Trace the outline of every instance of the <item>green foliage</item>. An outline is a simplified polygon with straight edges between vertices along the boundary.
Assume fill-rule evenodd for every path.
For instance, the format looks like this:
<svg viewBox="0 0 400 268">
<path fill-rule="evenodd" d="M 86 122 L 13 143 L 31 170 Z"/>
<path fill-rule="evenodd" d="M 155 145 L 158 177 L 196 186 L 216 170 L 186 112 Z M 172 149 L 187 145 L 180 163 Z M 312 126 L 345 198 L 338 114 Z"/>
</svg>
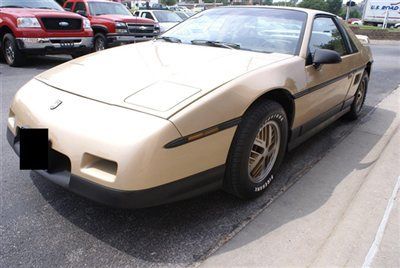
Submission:
<svg viewBox="0 0 400 268">
<path fill-rule="evenodd" d="M 172 6 L 176 5 L 177 1 L 178 0 L 161 0 L 161 4 L 167 5 L 168 6 Z"/>
<path fill-rule="evenodd" d="M 276 6 L 283 6 L 294 7 L 295 5 L 295 4 L 291 2 L 279 1 L 278 2 L 274 2 L 273 5 Z"/>
<path fill-rule="evenodd" d="M 361 14 L 357 9 L 351 8 L 350 11 L 349 18 L 361 18 Z M 346 8 L 342 8 L 339 13 L 338 15 L 344 19 L 345 19 L 346 15 Z"/>
<path fill-rule="evenodd" d="M 328 5 L 326 1 L 322 0 L 303 0 L 302 2 L 297 5 L 299 7 L 313 9 L 317 10 L 328 11 Z"/>
<path fill-rule="evenodd" d="M 273 5 L 273 0 L 263 0 L 262 3 L 264 5 L 270 5 L 268 6 Z"/>
<path fill-rule="evenodd" d="M 326 0 L 327 6 L 327 11 L 334 14 L 339 15 L 340 12 L 342 8 L 342 0 Z"/>
</svg>

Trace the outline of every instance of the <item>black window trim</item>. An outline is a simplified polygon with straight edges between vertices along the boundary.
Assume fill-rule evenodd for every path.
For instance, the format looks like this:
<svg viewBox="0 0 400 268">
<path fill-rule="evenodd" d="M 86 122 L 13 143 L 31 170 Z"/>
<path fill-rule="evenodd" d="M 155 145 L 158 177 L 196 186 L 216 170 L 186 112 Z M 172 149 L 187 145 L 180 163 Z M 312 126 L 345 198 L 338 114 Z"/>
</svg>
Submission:
<svg viewBox="0 0 400 268">
<path fill-rule="evenodd" d="M 343 32 L 341 31 L 341 27 L 338 26 L 338 22 L 336 21 L 337 17 L 338 16 L 326 14 L 319 13 L 321 14 L 316 14 L 313 19 L 311 26 L 311 30 L 309 39 L 307 45 L 307 52 L 305 64 L 308 66 L 312 65 L 312 61 L 311 64 L 309 58 L 311 53 L 309 50 L 310 41 L 311 41 L 312 32 L 315 20 L 318 18 L 330 18 L 334 23 L 338 29 L 341 36 L 344 41 L 344 45 L 347 53 L 346 55 L 342 55 L 341 57 L 351 54 L 350 52 L 351 50 L 347 43 L 345 38 L 343 36 Z"/>
<path fill-rule="evenodd" d="M 356 46 L 351 44 L 351 39 L 348 33 L 341 23 L 340 22 L 338 18 L 339 17 L 335 17 L 334 19 L 335 23 L 337 26 L 343 39 L 345 40 L 345 44 L 347 48 L 348 54 L 345 55 L 348 55 L 353 54 L 358 52 L 358 50 Z M 353 48 L 354 46 L 355 50 Z"/>
</svg>

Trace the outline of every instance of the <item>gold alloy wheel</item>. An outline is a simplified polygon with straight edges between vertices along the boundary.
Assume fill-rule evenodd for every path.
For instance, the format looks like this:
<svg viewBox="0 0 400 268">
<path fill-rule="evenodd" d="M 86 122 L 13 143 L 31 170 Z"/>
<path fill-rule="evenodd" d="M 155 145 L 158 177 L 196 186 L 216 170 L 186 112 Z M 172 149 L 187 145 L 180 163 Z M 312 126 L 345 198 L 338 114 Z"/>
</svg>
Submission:
<svg viewBox="0 0 400 268">
<path fill-rule="evenodd" d="M 253 143 L 248 162 L 248 173 L 250 180 L 254 183 L 258 183 L 264 180 L 269 173 L 272 169 L 278 156 L 280 144 L 280 133 L 278 124 L 274 121 L 270 120 L 265 122 L 259 130 L 257 134 Z"/>
<path fill-rule="evenodd" d="M 356 94 L 356 98 L 355 109 L 358 114 L 360 112 L 363 105 L 364 99 L 365 94 L 366 84 L 364 80 L 364 78 L 360 83 L 359 87 Z"/>
</svg>

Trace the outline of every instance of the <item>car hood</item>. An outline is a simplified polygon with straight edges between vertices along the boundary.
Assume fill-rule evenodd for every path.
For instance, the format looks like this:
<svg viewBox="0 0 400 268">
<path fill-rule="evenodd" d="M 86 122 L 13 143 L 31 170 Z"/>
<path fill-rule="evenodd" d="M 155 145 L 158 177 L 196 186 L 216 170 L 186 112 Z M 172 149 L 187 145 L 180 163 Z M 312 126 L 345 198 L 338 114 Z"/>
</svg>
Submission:
<svg viewBox="0 0 400 268">
<path fill-rule="evenodd" d="M 169 43 L 161 41 L 151 41 L 143 43 L 123 46 L 93 54 L 65 63 L 43 73 L 35 78 L 58 89 L 113 105 L 117 105 L 167 118 L 194 101 L 220 86 L 240 76 L 263 66 L 292 57 L 292 55 L 273 53 L 269 54 L 193 45 Z"/>
<path fill-rule="evenodd" d="M 45 16 L 46 17 L 59 17 L 61 16 L 65 18 L 83 18 L 79 15 L 74 13 L 61 10 L 38 9 L 26 8 L 0 8 L 1 12 L 5 13 L 12 14 L 19 17 L 33 17 L 31 16 L 41 17 Z"/>
<path fill-rule="evenodd" d="M 96 16 L 99 18 L 111 21 L 120 21 L 128 23 L 154 23 L 154 21 L 149 19 L 136 17 L 137 16 L 122 15 L 112 14 L 108 14 L 106 15 L 102 15 Z"/>
</svg>

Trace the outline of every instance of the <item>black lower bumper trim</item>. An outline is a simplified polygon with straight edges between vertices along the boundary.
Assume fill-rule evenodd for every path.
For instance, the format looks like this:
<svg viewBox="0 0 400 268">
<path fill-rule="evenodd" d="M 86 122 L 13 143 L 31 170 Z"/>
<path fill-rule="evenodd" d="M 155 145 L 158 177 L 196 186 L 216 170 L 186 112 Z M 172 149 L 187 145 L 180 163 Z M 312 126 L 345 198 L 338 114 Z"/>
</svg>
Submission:
<svg viewBox="0 0 400 268">
<path fill-rule="evenodd" d="M 132 191 L 126 191 L 109 188 L 82 178 L 70 173 L 70 170 L 57 170 L 51 173 L 47 171 L 42 170 L 34 171 L 47 179 L 77 194 L 88 198 L 92 200 L 112 207 L 125 208 L 139 208 L 155 206 L 185 199 L 221 188 L 225 169 L 225 165 L 222 165 L 203 172 L 163 185 L 148 189 Z M 10 144 L 16 153 L 19 154 L 19 141 L 9 129 L 7 129 L 7 139 Z M 57 154 L 49 154 L 50 157 Z"/>
</svg>

